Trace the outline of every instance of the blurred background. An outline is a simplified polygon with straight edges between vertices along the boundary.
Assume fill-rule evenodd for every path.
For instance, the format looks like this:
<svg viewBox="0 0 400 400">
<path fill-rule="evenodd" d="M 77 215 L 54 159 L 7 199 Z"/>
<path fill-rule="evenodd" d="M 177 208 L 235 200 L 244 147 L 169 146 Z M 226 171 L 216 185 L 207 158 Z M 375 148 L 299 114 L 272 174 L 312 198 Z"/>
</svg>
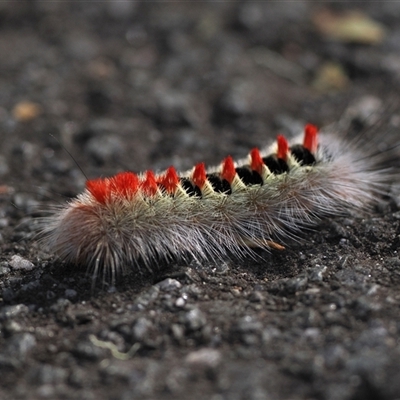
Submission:
<svg viewBox="0 0 400 400">
<path fill-rule="evenodd" d="M 354 100 L 365 115 L 378 110 L 389 96 L 395 102 L 400 76 L 400 2 L 323 2 L 301 1 L 277 2 L 144 2 L 110 0 L 98 2 L 52 1 L 0 2 L 0 176 L 3 182 L 15 186 L 23 180 L 42 187 L 49 185 L 56 192 L 71 197 L 83 188 L 85 178 L 62 147 L 67 148 L 89 177 L 114 174 L 120 170 L 164 169 L 173 164 L 179 169 L 187 169 L 197 162 L 217 163 L 228 154 L 243 157 L 253 146 L 265 146 L 279 131 L 289 135 L 299 132 L 306 121 L 323 126 L 338 119 Z"/>
</svg>

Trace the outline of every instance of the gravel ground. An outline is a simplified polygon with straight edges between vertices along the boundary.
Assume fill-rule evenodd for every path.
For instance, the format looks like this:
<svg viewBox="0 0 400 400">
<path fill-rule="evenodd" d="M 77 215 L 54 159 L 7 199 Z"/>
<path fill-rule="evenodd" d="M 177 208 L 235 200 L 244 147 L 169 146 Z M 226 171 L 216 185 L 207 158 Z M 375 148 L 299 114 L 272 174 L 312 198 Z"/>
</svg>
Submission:
<svg viewBox="0 0 400 400">
<path fill-rule="evenodd" d="M 91 282 L 84 272 L 64 264 L 36 242 L 36 218 L 44 210 L 81 192 L 86 178 L 66 151 L 67 147 L 88 178 L 110 175 L 122 170 L 164 169 L 172 164 L 179 169 L 188 169 L 196 162 L 217 163 L 228 154 L 242 158 L 250 148 L 267 144 L 279 131 L 289 136 L 307 121 L 322 126 L 340 120 L 349 122 L 353 130 L 379 137 L 380 148 L 395 143 L 400 124 L 399 102 L 400 70 L 400 2 L 297 2 L 100 2 L 0 2 L 0 276 L 0 399 L 253 399 L 312 399 L 331 400 L 400 399 L 400 320 L 399 195 L 386 195 L 372 213 L 324 222 L 315 232 L 305 233 L 302 243 L 292 243 L 285 252 L 259 253 L 260 260 L 228 260 L 224 263 L 159 265 L 154 274 L 128 274 L 116 287 L 91 289 Z"/>
</svg>

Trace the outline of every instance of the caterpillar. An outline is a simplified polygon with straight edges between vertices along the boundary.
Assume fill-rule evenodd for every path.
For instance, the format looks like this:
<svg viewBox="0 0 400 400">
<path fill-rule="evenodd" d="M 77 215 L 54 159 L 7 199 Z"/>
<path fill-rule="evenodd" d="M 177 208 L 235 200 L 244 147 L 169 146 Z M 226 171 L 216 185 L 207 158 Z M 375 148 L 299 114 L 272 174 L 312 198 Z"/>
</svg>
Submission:
<svg viewBox="0 0 400 400">
<path fill-rule="evenodd" d="M 282 135 L 277 136 L 276 142 L 264 150 L 252 149 L 247 158 L 236 162 L 228 155 L 219 166 L 206 169 L 204 163 L 199 163 L 190 171 L 179 174 L 173 166 L 160 174 L 149 170 L 140 174 L 123 172 L 111 177 L 87 180 L 85 191 L 63 206 L 58 206 L 49 217 L 45 217 L 42 229 L 43 239 L 51 250 L 67 263 L 85 267 L 92 271 L 94 281 L 102 274 L 104 280 L 114 282 L 116 277 L 130 267 L 139 271 L 142 265 L 151 271 L 158 260 L 191 259 L 222 259 L 232 254 L 236 257 L 245 257 L 253 252 L 252 247 L 283 249 L 283 244 L 289 239 L 297 237 L 302 229 L 315 225 L 323 218 L 342 215 L 350 210 L 364 209 L 373 202 L 384 186 L 384 170 L 377 168 L 372 157 L 366 157 L 363 147 L 330 133 L 322 134 L 314 125 L 308 124 L 300 136 L 290 142 Z"/>
</svg>

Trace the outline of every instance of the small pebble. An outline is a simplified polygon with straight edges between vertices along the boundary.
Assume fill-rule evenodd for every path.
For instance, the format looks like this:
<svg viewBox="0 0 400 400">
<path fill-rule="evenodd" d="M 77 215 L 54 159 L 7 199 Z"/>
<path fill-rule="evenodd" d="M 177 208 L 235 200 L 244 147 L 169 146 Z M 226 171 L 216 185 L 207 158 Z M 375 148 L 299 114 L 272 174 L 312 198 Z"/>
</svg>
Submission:
<svg viewBox="0 0 400 400">
<path fill-rule="evenodd" d="M 192 352 L 188 354 L 185 360 L 189 365 L 208 368 L 216 368 L 220 363 L 222 358 L 221 353 L 217 350 L 209 348 L 205 348 L 200 350 Z"/>
<path fill-rule="evenodd" d="M 259 303 L 263 301 L 264 297 L 262 293 L 258 291 L 253 291 L 249 296 L 249 301 L 255 303 Z"/>
<path fill-rule="evenodd" d="M 23 258 L 23 257 L 17 255 L 13 255 L 15 256 L 12 256 L 10 261 L 9 263 L 10 267 L 16 270 L 25 270 L 30 271 L 34 269 L 35 265 L 28 260 Z"/>
<path fill-rule="evenodd" d="M 36 346 L 36 341 L 35 336 L 29 333 L 17 333 L 11 337 L 8 341 L 6 347 L 6 352 L 10 357 L 14 357 L 20 360 L 25 358 L 27 354 L 32 348 Z"/>
<path fill-rule="evenodd" d="M 133 327 L 132 332 L 134 337 L 136 341 L 143 341 L 146 337 L 148 335 L 149 329 L 153 326 L 150 320 L 147 319 L 143 317 L 142 317 L 138 319 Z"/>
<path fill-rule="evenodd" d="M 176 300 L 175 305 L 177 307 L 184 307 L 184 306 L 186 303 L 185 299 L 181 297 L 180 297 Z"/>
<path fill-rule="evenodd" d="M 29 308 L 26 305 L 22 304 L 18 304 L 16 305 L 6 306 L 2 307 L 1 311 L 0 312 L 0 320 L 4 320 L 11 319 L 15 317 L 20 314 L 25 314 L 29 312 Z"/>
<path fill-rule="evenodd" d="M 155 285 L 161 289 L 159 290 L 166 291 L 172 291 L 172 290 L 181 288 L 182 284 L 178 281 L 174 279 L 168 278 L 164 280 L 156 284 L 158 285 Z"/>
<path fill-rule="evenodd" d="M 193 309 L 186 313 L 181 317 L 181 321 L 185 324 L 187 328 L 193 331 L 197 330 L 203 327 L 206 323 L 206 318 L 204 314 L 198 309 Z"/>
</svg>

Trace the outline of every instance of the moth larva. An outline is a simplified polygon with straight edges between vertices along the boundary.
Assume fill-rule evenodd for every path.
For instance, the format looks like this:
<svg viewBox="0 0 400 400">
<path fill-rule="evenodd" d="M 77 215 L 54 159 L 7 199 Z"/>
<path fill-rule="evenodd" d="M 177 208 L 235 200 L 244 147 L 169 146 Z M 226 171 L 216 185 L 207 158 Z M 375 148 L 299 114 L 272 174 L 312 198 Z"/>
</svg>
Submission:
<svg viewBox="0 0 400 400">
<path fill-rule="evenodd" d="M 363 154 L 363 150 L 331 134 L 319 134 L 315 126 L 306 124 L 304 136 L 289 143 L 284 136 L 278 136 L 275 143 L 263 151 L 252 149 L 247 159 L 236 162 L 228 155 L 218 167 L 206 169 L 203 163 L 199 163 L 190 172 L 179 174 L 172 166 L 159 175 L 149 171 L 137 175 L 131 172 L 123 172 L 111 177 L 86 181 L 86 190 L 46 219 L 43 225 L 43 233 L 49 248 L 68 263 L 81 265 L 92 270 L 95 278 L 100 274 L 114 281 L 115 276 L 129 267 L 138 268 L 142 264 L 150 270 L 157 260 L 192 257 L 203 259 L 223 258 L 230 254 L 241 256 L 251 253 L 251 246 L 266 248 L 275 247 L 299 233 L 300 229 L 317 223 L 322 217 L 342 215 L 349 209 L 364 208 L 376 199 L 376 195 L 383 186 L 383 171 L 374 167 L 374 162 Z"/>
</svg>

